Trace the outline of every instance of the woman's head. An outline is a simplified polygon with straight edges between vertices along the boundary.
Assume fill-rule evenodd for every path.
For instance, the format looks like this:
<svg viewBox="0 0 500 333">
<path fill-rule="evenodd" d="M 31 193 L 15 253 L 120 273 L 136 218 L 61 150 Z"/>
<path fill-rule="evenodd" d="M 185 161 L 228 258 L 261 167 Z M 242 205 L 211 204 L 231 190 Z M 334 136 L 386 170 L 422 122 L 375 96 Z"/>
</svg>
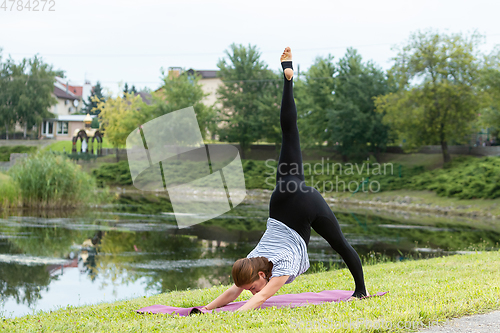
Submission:
<svg viewBox="0 0 500 333">
<path fill-rule="evenodd" d="M 233 264 L 232 273 L 233 279 L 236 286 L 249 290 L 254 294 L 262 289 L 267 283 L 271 277 L 273 264 L 266 257 L 257 257 L 253 258 L 245 258 L 239 259 Z"/>
</svg>

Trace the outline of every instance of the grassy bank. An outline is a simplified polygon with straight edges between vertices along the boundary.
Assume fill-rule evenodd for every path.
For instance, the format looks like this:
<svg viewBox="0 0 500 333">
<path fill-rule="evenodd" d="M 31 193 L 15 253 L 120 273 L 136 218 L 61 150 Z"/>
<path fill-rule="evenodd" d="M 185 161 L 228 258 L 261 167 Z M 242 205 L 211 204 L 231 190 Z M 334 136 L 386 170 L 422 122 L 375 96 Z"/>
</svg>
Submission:
<svg viewBox="0 0 500 333">
<path fill-rule="evenodd" d="M 44 151 L 48 151 L 52 150 L 53 151 L 70 153 L 72 150 L 73 143 L 69 139 L 68 141 L 64 141 L 60 140 L 62 141 L 57 141 L 48 145 L 43 148 Z M 105 136 L 102 143 L 102 148 L 115 148 L 109 141 Z M 77 149 L 80 150 L 81 148 L 81 141 L 80 139 L 77 143 Z M 124 147 L 118 147 L 121 148 L 126 148 Z"/>
<path fill-rule="evenodd" d="M 374 193 L 406 189 L 407 190 L 434 191 L 438 196 L 465 199 L 485 198 L 494 199 L 500 197 L 500 157 L 491 157 L 479 158 L 459 156 L 450 163 L 440 168 L 430 170 L 432 166 L 428 159 L 419 164 L 410 157 L 411 163 L 403 163 L 400 157 L 397 161 L 389 161 L 382 163 L 367 161 L 360 163 L 341 163 L 322 160 L 318 161 L 304 161 L 304 176 L 306 185 L 314 187 L 322 193 L 330 193 L 347 192 L 351 193 L 366 192 Z M 277 167 L 277 161 L 242 160 L 246 189 L 263 189 L 272 190 L 275 185 L 275 178 Z M 92 172 L 100 184 L 105 183 L 111 185 L 132 185 L 132 181 L 127 160 L 102 166 Z M 206 164 L 187 161 L 177 160 L 163 166 L 167 175 L 172 172 L 172 178 L 179 182 L 183 182 L 179 175 L 185 175 L 186 179 L 196 179 L 207 173 Z"/>
<path fill-rule="evenodd" d="M 355 195 L 343 193 L 338 193 L 325 196 L 328 203 L 336 205 L 380 211 L 385 211 L 394 213 L 401 212 L 409 212 L 423 214 L 431 214 L 434 216 L 464 218 L 468 219 L 468 224 L 472 221 L 476 221 L 483 225 L 495 226 L 495 230 L 500 228 L 500 198 L 492 199 L 460 199 L 453 197 L 442 197 L 431 191 L 403 190 L 396 190 L 377 193 L 356 193 Z"/>
<path fill-rule="evenodd" d="M 500 157 L 488 157 L 482 158 L 455 156 L 453 162 L 440 168 L 435 155 L 413 154 L 392 154 L 383 161 L 388 165 L 384 172 L 383 165 L 380 170 L 375 163 L 370 164 L 370 170 L 367 164 L 350 165 L 344 163 L 340 173 L 340 164 L 336 163 L 334 172 L 323 164 L 323 174 L 315 174 L 314 164 L 319 162 L 317 171 L 321 170 L 321 161 L 306 161 L 305 178 L 307 185 L 313 186 L 333 203 L 389 210 L 397 210 L 429 213 L 472 218 L 484 218 L 491 219 L 500 218 Z M 276 163 L 263 161 L 243 160 L 243 167 L 247 191 L 261 200 L 268 201 L 275 182 Z M 90 171 L 100 186 L 118 187 L 122 189 L 138 190 L 132 184 L 127 161 L 116 163 L 103 163 Z M 180 175 L 202 174 L 196 164 L 184 163 L 169 171 Z M 366 173 L 369 169 L 370 175 L 358 174 L 358 168 Z M 379 191 L 369 191 L 370 183 Z M 352 169 L 354 174 L 348 171 Z M 363 177 L 367 182 L 363 183 Z"/>
<path fill-rule="evenodd" d="M 388 263 L 364 266 L 366 281 L 369 292 L 390 291 L 387 295 L 348 303 L 328 303 L 297 308 L 271 308 L 240 313 L 219 313 L 181 317 L 174 317 L 167 315 L 138 315 L 134 310 L 155 304 L 185 307 L 207 304 L 225 290 L 228 286 L 221 286 L 200 290 L 181 291 L 113 303 L 62 309 L 49 313 L 41 313 L 14 319 L 4 319 L 0 325 L 3 330 L 11 332 L 94 332 L 98 331 L 115 332 L 168 332 L 173 331 L 196 332 L 231 332 L 235 331 L 286 332 L 298 329 L 331 332 L 336 322 L 347 323 L 361 320 L 372 324 L 340 328 L 335 332 L 372 332 L 376 322 L 385 324 L 376 332 L 407 332 L 412 325 L 416 328 L 453 318 L 500 308 L 500 289 L 497 278 L 500 273 L 500 252 L 484 252 L 425 260 Z M 313 292 L 331 289 L 352 290 L 352 278 L 347 269 L 298 276 L 294 283 L 282 287 L 278 294 Z M 236 301 L 247 300 L 252 296 L 245 290 Z"/>
</svg>

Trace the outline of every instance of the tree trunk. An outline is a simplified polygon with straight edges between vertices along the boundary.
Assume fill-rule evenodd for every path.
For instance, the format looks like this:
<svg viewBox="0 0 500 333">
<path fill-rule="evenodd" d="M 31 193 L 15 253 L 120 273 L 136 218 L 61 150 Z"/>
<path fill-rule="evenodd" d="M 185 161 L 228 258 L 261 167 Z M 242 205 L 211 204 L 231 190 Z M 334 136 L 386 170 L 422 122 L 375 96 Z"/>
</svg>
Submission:
<svg viewBox="0 0 500 333">
<path fill-rule="evenodd" d="M 375 150 L 374 155 L 377 162 L 378 163 L 380 164 L 380 160 L 381 156 L 380 155 L 380 151 L 379 147 L 376 147 Z"/>
<path fill-rule="evenodd" d="M 8 137 L 8 127 L 7 123 L 5 123 L 6 129 L 6 140 L 10 139 Z"/>
<path fill-rule="evenodd" d="M 27 123 L 25 123 L 24 126 L 24 139 L 26 139 L 27 127 Z"/>
<path fill-rule="evenodd" d="M 118 164 L 119 160 L 118 147 L 115 147 L 116 155 L 116 161 Z"/>
<path fill-rule="evenodd" d="M 442 152 L 443 156 L 444 163 L 447 163 L 451 161 L 451 157 L 448 150 L 447 141 L 443 141 L 445 140 L 441 141 Z"/>
</svg>

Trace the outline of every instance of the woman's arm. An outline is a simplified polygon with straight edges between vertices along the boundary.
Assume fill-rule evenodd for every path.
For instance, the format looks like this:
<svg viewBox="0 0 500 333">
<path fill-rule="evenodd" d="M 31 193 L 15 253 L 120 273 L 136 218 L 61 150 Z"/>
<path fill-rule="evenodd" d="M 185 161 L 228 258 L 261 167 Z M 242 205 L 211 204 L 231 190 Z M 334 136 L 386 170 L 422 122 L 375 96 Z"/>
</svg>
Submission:
<svg viewBox="0 0 500 333">
<path fill-rule="evenodd" d="M 221 307 L 233 301 L 240 295 L 244 288 L 240 288 L 235 285 L 234 285 L 228 289 L 222 294 L 213 301 L 204 307 L 205 309 L 210 310 Z"/>
<path fill-rule="evenodd" d="M 263 303 L 270 297 L 274 295 L 285 283 L 290 276 L 286 275 L 272 278 L 261 291 L 257 293 L 248 301 L 241 307 L 236 311 L 244 311 L 258 307 Z"/>
</svg>

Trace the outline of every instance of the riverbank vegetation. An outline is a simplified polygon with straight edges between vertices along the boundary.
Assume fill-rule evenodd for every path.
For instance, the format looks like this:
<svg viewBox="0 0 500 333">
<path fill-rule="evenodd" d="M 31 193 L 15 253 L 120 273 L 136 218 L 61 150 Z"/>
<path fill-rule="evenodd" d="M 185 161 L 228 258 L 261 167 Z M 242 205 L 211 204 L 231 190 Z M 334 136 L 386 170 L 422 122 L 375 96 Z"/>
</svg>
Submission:
<svg viewBox="0 0 500 333">
<path fill-rule="evenodd" d="M 500 309 L 500 288 L 495 277 L 500 273 L 500 266 L 491 264 L 500 260 L 500 252 L 483 252 L 422 260 L 411 260 L 393 263 L 380 263 L 364 267 L 368 292 L 389 291 L 387 295 L 351 302 L 331 303 L 295 308 L 271 308 L 243 312 L 223 312 L 182 317 L 167 315 L 139 315 L 134 310 L 156 304 L 185 307 L 207 304 L 229 287 L 221 285 L 205 289 L 178 291 L 112 303 L 68 308 L 11 319 L 4 319 L 0 325 L 3 330 L 14 332 L 35 332 L 42 331 L 59 332 L 104 331 L 108 332 L 131 331 L 144 331 L 153 332 L 176 331 L 192 332 L 255 331 L 278 332 L 301 329 L 311 329 L 315 331 L 358 332 L 404 332 L 442 323 L 451 318 Z M 285 294 L 309 292 L 319 292 L 323 290 L 352 290 L 353 284 L 352 277 L 347 269 L 341 269 L 299 276 L 293 283 L 282 287 L 277 294 Z M 234 301 L 246 301 L 253 295 L 245 291 Z"/>
<path fill-rule="evenodd" d="M 0 208 L 5 209 L 11 206 L 14 206 L 18 204 L 19 196 L 19 189 L 16 183 L 12 179 L 11 177 L 7 175 L 0 172 Z"/>
<path fill-rule="evenodd" d="M 385 163 L 344 163 L 320 161 L 304 161 L 304 172 L 306 184 L 314 187 L 323 194 L 330 193 L 334 195 L 340 192 L 355 193 L 373 193 L 398 190 L 421 191 L 434 191 L 438 196 L 465 199 L 472 199 L 477 198 L 494 199 L 500 197 L 500 157 L 486 157 L 482 158 L 459 156 L 450 163 L 445 164 L 443 168 L 428 170 L 422 165 L 410 165 L 402 163 L 393 163 L 389 161 Z M 271 190 L 275 187 L 276 161 L 242 160 L 246 189 L 262 189 Z M 107 163 L 92 171 L 97 182 L 101 187 L 106 184 L 124 186 L 133 185 L 127 160 L 116 163 Z M 175 164 L 175 172 L 185 176 L 202 172 L 200 163 L 186 161 Z"/>
<path fill-rule="evenodd" d="M 4 207 L 58 208 L 73 207 L 102 202 L 108 196 L 106 190 L 99 193 L 95 191 L 96 187 L 95 180 L 90 175 L 81 171 L 81 167 L 63 156 L 57 156 L 49 152 L 38 152 L 26 158 L 21 160 L 9 169 L 6 175 L 2 175 L 1 181 L 2 191 L 0 198 L 3 202 Z"/>
</svg>

